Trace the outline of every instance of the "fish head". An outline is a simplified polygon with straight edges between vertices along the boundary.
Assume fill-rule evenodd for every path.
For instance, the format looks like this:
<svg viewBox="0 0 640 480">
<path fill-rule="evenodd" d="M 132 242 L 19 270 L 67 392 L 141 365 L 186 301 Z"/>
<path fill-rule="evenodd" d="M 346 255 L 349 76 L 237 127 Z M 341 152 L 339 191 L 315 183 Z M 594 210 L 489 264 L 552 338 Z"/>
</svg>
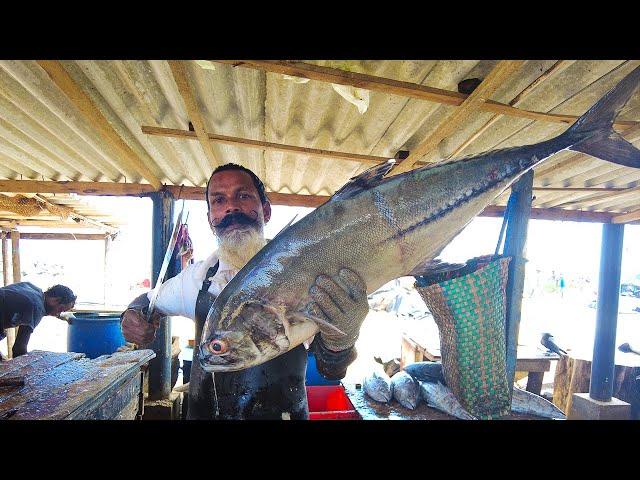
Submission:
<svg viewBox="0 0 640 480">
<path fill-rule="evenodd" d="M 235 309 L 224 309 L 220 312 L 213 306 L 210 311 L 202 334 L 199 351 L 199 361 L 203 370 L 211 372 L 240 370 L 261 364 L 289 350 L 290 342 L 287 334 L 284 310 L 275 306 L 255 301 L 244 301 Z"/>
</svg>

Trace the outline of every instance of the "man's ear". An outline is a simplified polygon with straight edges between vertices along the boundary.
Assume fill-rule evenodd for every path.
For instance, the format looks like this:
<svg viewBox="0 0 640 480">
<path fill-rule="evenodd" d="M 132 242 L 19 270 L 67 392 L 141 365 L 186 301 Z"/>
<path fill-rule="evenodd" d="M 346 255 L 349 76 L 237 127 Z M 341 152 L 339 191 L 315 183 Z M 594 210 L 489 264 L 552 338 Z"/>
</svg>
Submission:
<svg viewBox="0 0 640 480">
<path fill-rule="evenodd" d="M 265 224 L 270 220 L 271 214 L 271 206 L 269 201 L 266 201 L 266 202 L 262 204 Z"/>
</svg>

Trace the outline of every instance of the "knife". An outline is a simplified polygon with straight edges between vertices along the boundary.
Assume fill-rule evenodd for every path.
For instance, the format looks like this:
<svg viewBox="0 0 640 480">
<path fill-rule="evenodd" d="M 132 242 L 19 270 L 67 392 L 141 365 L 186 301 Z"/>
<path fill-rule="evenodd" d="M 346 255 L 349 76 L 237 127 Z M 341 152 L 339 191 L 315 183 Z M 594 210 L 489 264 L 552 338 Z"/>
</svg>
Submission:
<svg viewBox="0 0 640 480">
<path fill-rule="evenodd" d="M 159 291 L 163 283 L 175 246 L 177 242 L 177 238 L 181 223 L 184 209 L 184 200 L 182 200 L 181 207 L 175 223 L 173 229 L 170 239 L 156 283 L 153 290 L 147 312 L 146 321 L 150 323 L 153 312 Z"/>
</svg>

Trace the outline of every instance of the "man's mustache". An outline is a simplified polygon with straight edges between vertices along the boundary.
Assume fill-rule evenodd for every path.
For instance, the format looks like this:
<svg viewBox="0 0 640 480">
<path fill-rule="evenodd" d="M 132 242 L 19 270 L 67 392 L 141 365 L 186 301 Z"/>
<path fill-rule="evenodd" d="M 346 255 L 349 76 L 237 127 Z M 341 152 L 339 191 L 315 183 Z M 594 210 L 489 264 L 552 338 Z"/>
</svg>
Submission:
<svg viewBox="0 0 640 480">
<path fill-rule="evenodd" d="M 241 212 L 235 212 L 227 215 L 215 226 L 216 230 L 222 230 L 228 227 L 232 224 L 249 225 L 256 227 L 259 227 L 259 223 L 257 219 L 253 219 L 247 215 Z"/>
</svg>

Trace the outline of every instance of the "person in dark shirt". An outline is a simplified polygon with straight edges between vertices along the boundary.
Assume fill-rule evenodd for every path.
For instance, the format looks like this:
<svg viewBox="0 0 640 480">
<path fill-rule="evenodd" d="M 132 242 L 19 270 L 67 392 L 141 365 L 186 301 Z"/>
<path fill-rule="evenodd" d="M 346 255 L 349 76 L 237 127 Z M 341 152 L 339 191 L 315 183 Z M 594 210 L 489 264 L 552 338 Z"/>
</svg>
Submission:
<svg viewBox="0 0 640 480">
<path fill-rule="evenodd" d="M 18 330 L 12 352 L 14 358 L 27 353 L 27 346 L 31 335 L 43 316 L 48 315 L 60 318 L 60 314 L 74 308 L 76 297 L 70 288 L 63 285 L 55 285 L 45 292 L 30 282 L 20 282 L 0 288 L 0 323 L 2 328 L 0 332 L 0 340 L 5 339 L 5 329 L 18 327 Z"/>
</svg>

